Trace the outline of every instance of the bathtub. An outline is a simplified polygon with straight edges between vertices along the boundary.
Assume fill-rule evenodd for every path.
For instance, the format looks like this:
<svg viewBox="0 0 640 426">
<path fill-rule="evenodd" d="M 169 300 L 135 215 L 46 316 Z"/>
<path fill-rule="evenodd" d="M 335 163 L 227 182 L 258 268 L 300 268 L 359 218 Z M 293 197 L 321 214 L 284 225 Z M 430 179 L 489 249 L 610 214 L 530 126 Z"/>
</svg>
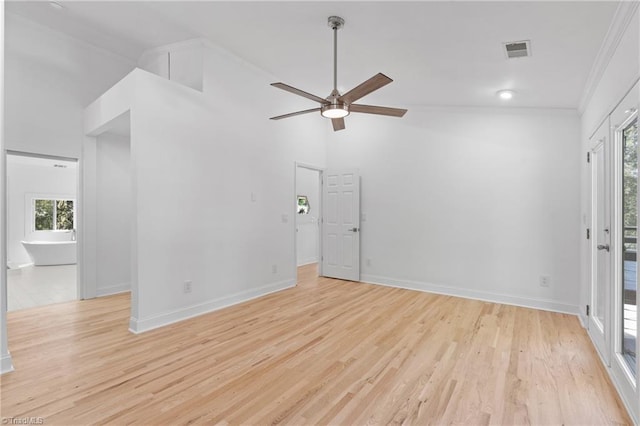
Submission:
<svg viewBox="0 0 640 426">
<path fill-rule="evenodd" d="M 33 261 L 35 266 L 77 264 L 77 258 L 76 241 L 20 241 Z"/>
</svg>

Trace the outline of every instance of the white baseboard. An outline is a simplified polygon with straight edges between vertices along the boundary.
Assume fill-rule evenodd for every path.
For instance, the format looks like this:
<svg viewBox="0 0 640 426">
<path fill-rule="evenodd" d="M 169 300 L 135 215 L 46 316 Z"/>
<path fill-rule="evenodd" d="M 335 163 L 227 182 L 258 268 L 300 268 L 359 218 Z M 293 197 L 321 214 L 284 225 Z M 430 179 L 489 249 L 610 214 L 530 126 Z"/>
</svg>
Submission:
<svg viewBox="0 0 640 426">
<path fill-rule="evenodd" d="M 21 263 L 11 261 L 7 261 L 7 266 L 8 266 L 10 270 L 16 270 L 31 266 L 35 265 L 34 264 L 33 262 Z"/>
<path fill-rule="evenodd" d="M 112 295 L 131 291 L 131 287 L 129 283 L 124 283 L 120 284 L 106 287 L 97 288 L 96 293 L 96 297 L 100 297 Z"/>
<path fill-rule="evenodd" d="M 315 263 L 318 263 L 318 259 L 316 258 L 307 258 L 309 259 L 301 260 L 297 265 L 298 267 L 307 265 Z"/>
<path fill-rule="evenodd" d="M 578 306 L 545 299 L 525 298 L 523 297 L 462 288 L 453 287 L 445 285 L 402 280 L 368 274 L 364 274 L 360 276 L 362 282 L 412 290 L 434 293 L 465 298 L 537 309 L 576 315 L 578 314 Z"/>
<path fill-rule="evenodd" d="M 625 392 L 623 388 L 627 387 L 622 383 L 612 367 L 614 361 L 608 364 L 597 347 L 595 340 L 587 328 L 587 334 L 602 365 L 606 371 L 617 392 L 620 397 L 627 412 L 635 425 L 639 425 L 639 416 L 638 409 L 634 402 L 629 400 L 627 397 L 628 394 L 634 392 Z"/>
<path fill-rule="evenodd" d="M 12 359 L 10 354 L 6 354 L 1 356 L 0 359 L 0 374 L 10 373 L 8 372 L 14 371 L 14 367 L 12 363 Z"/>
<path fill-rule="evenodd" d="M 586 330 L 588 330 L 587 321 L 587 320 L 582 314 L 578 314 L 577 316 L 580 323 L 582 327 Z"/>
<path fill-rule="evenodd" d="M 295 281 L 291 279 L 240 292 L 202 303 L 190 306 L 180 309 L 141 319 L 131 317 L 130 320 L 129 330 L 134 334 L 138 334 L 184 320 L 208 313 L 240 303 L 264 296 L 268 294 L 287 289 L 295 286 Z"/>
</svg>

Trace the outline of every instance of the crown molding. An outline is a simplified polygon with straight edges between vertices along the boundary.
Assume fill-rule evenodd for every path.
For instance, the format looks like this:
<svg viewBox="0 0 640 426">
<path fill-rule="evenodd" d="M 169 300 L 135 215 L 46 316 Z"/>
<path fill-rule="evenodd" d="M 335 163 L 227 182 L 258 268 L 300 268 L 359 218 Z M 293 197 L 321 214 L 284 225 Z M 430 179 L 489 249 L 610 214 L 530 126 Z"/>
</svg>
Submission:
<svg viewBox="0 0 640 426">
<path fill-rule="evenodd" d="M 586 108 L 601 80 L 604 73 L 615 53 L 621 40 L 634 17 L 640 3 L 639 1 L 623 1 L 619 3 L 609 28 L 600 48 L 590 72 L 578 106 L 579 113 L 582 114 Z"/>
</svg>

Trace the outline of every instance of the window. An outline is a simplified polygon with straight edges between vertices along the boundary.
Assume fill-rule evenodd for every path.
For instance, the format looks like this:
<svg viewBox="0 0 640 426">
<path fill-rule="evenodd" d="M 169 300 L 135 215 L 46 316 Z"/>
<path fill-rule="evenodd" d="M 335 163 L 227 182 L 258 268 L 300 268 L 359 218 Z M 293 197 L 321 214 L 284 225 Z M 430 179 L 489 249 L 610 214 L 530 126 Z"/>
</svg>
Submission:
<svg viewBox="0 0 640 426">
<path fill-rule="evenodd" d="M 636 312 L 637 306 L 636 301 L 637 283 L 638 285 L 637 266 L 638 215 L 637 206 L 638 178 L 638 128 L 636 119 L 621 130 L 623 156 L 622 173 L 622 217 L 623 226 L 622 251 L 623 255 L 622 280 L 622 333 L 621 340 L 622 344 L 621 353 L 631 372 L 636 376 L 636 341 L 637 335 Z"/>
<path fill-rule="evenodd" d="M 303 195 L 298 195 L 297 198 L 297 213 L 300 214 L 309 214 L 310 205 L 309 204 L 308 197 Z"/>
<path fill-rule="evenodd" d="M 33 205 L 34 231 L 59 230 L 70 230 L 74 229 L 74 200 L 34 199 Z"/>
</svg>

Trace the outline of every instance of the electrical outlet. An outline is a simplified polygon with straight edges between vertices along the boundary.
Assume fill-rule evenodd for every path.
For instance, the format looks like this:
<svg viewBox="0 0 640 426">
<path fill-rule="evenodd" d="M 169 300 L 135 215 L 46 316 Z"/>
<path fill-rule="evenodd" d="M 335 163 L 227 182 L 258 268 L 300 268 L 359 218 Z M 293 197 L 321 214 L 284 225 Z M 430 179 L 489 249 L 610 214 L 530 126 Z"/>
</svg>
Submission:
<svg viewBox="0 0 640 426">
<path fill-rule="evenodd" d="M 542 287 L 549 287 L 551 283 L 551 277 L 547 275 L 541 275 L 539 279 L 539 285 Z"/>
<path fill-rule="evenodd" d="M 191 293 L 192 289 L 192 282 L 191 280 L 187 280 L 186 282 L 185 280 L 183 287 L 183 291 L 186 295 L 186 293 Z"/>
<path fill-rule="evenodd" d="M 272 273 L 275 274 L 278 272 L 278 266 L 275 264 L 273 264 L 272 267 Z"/>
<path fill-rule="evenodd" d="M 289 219 L 289 215 L 287 214 L 283 214 L 282 213 L 281 218 L 282 223 L 288 223 Z"/>
<path fill-rule="evenodd" d="M 371 260 L 370 258 L 366 258 L 365 262 L 366 264 L 366 266 L 370 267 L 371 265 Z"/>
</svg>

